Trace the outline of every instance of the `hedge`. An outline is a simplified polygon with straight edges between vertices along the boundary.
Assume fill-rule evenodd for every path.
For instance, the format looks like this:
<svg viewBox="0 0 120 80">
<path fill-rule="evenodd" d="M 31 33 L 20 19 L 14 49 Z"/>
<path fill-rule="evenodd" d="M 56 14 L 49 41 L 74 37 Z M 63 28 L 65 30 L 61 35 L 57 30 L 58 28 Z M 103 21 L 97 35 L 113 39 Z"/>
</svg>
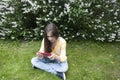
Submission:
<svg viewBox="0 0 120 80">
<path fill-rule="evenodd" d="M 38 40 L 42 39 L 42 38 L 44 31 L 43 31 L 46 24 L 50 22 L 54 22 L 58 27 L 60 31 L 61 36 L 62 36 L 67 40 L 75 40 L 79 41 L 81 38 L 86 39 L 91 39 L 104 42 L 104 41 L 111 42 L 116 41 L 120 41 L 120 1 L 118 0 L 69 0 L 53 0 L 55 1 L 49 0 L 11 0 L 5 1 L 7 0 L 3 0 L 1 1 L 0 2 L 0 21 L 1 19 L 0 26 L 0 38 L 3 39 L 9 39 L 16 40 L 20 39 L 25 40 Z"/>
</svg>

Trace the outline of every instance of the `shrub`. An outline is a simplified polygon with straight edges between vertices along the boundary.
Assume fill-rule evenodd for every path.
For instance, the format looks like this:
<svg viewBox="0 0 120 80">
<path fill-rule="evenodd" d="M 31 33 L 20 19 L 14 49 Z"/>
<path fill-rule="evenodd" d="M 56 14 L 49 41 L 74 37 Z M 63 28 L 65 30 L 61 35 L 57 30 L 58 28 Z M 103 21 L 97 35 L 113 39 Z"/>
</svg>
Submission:
<svg viewBox="0 0 120 80">
<path fill-rule="evenodd" d="M 60 30 L 60 34 L 67 40 L 78 40 L 82 38 L 85 39 L 93 39 L 99 41 L 106 41 L 111 42 L 116 41 L 120 41 L 120 26 L 119 28 L 120 20 L 120 5 L 118 0 L 97 0 L 99 1 L 93 0 L 67 0 L 54 0 L 56 1 L 48 0 L 43 0 L 45 1 L 37 0 L 11 0 L 5 1 L 7 0 L 3 0 L 1 1 L 0 2 L 0 6 L 2 6 L 0 10 L 0 18 L 2 22 L 0 22 L 0 35 L 1 39 L 14 39 L 33 40 L 31 39 L 37 40 L 42 38 L 44 31 L 43 31 L 46 24 L 50 22 L 52 22 L 56 23 Z"/>
</svg>

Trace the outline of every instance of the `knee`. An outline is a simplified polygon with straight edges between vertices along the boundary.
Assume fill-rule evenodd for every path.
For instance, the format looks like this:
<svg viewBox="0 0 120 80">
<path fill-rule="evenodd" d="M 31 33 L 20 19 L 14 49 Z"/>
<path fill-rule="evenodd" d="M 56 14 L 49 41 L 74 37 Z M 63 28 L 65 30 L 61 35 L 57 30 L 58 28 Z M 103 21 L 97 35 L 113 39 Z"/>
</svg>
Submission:
<svg viewBox="0 0 120 80">
<path fill-rule="evenodd" d="M 64 71 L 65 73 L 68 69 L 68 66 L 64 67 Z"/>
<path fill-rule="evenodd" d="M 67 65 L 62 65 L 61 68 L 60 67 L 58 71 L 61 72 L 66 72 L 68 69 L 68 65 L 66 64 Z"/>
<path fill-rule="evenodd" d="M 68 69 L 68 64 L 64 65 L 63 66 L 63 72 L 66 72 Z"/>
<path fill-rule="evenodd" d="M 34 65 L 37 60 L 37 58 L 35 57 L 31 59 L 31 63 Z"/>
</svg>

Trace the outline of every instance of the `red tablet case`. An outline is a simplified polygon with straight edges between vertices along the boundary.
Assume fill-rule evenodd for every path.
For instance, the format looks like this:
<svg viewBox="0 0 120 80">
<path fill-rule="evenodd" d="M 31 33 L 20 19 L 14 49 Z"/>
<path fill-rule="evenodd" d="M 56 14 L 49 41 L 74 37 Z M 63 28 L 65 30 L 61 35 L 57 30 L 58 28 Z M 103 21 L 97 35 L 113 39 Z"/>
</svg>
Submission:
<svg viewBox="0 0 120 80">
<path fill-rule="evenodd" d="M 43 54 L 45 56 L 51 56 L 51 53 L 43 52 L 38 52 L 38 54 Z"/>
</svg>

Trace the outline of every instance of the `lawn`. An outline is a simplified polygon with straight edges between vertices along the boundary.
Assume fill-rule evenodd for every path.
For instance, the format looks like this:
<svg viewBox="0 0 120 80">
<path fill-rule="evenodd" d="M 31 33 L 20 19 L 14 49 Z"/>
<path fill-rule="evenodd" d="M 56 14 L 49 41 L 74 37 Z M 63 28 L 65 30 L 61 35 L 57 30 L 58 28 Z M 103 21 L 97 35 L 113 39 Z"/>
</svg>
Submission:
<svg viewBox="0 0 120 80">
<path fill-rule="evenodd" d="M 69 69 L 67 73 L 66 72 L 67 80 L 120 80 L 120 43 L 104 43 L 89 41 L 82 41 L 78 42 L 69 42 L 67 45 L 67 55 L 68 57 Z M 31 58 L 37 55 L 34 54 L 39 50 L 39 49 L 41 42 L 42 41 L 4 41 L 0 40 L 0 80 L 58 80 L 60 79 L 55 76 L 56 75 L 50 74 L 41 70 L 33 69 L 31 66 Z"/>
</svg>

